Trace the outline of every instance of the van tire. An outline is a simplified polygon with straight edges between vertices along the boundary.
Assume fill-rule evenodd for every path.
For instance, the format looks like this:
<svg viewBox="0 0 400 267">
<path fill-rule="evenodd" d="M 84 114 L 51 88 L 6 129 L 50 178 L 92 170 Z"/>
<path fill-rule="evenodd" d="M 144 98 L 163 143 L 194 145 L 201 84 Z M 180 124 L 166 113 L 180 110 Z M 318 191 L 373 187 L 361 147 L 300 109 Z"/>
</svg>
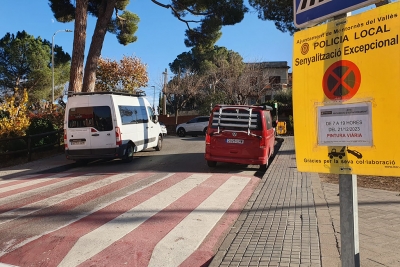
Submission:
<svg viewBox="0 0 400 267">
<path fill-rule="evenodd" d="M 177 132 L 178 136 L 181 137 L 185 137 L 186 133 L 185 129 L 183 128 L 179 128 Z"/>
<path fill-rule="evenodd" d="M 157 146 L 155 148 L 156 151 L 161 151 L 162 147 L 162 140 L 163 142 L 162 138 L 163 140 L 162 136 L 160 136 L 158 137 Z"/>
<path fill-rule="evenodd" d="M 207 165 L 210 167 L 216 167 L 217 163 L 216 161 L 211 161 L 207 160 Z"/>
<path fill-rule="evenodd" d="M 267 158 L 266 164 L 261 164 L 259 170 L 263 172 L 266 171 L 269 164 L 269 158 Z"/>
<path fill-rule="evenodd" d="M 123 156 L 122 160 L 124 163 L 128 163 L 132 162 L 133 158 L 134 150 L 133 145 L 130 143 L 128 143 L 125 151 L 125 155 Z"/>
</svg>

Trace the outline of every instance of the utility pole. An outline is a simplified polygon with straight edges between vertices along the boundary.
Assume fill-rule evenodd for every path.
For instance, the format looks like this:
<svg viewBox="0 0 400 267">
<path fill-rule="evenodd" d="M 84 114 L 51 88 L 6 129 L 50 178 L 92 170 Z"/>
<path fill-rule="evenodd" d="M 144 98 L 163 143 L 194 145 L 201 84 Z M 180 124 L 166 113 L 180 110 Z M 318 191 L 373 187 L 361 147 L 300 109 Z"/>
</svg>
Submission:
<svg viewBox="0 0 400 267">
<path fill-rule="evenodd" d="M 155 113 L 155 86 L 150 86 L 153 87 L 154 91 L 153 98 L 153 110 Z"/>
<path fill-rule="evenodd" d="M 164 76 L 164 80 L 163 93 L 163 115 L 167 115 L 166 108 L 166 97 L 167 83 L 168 75 L 167 77 L 168 73 L 166 68 L 164 73 L 163 71 Z"/>
</svg>

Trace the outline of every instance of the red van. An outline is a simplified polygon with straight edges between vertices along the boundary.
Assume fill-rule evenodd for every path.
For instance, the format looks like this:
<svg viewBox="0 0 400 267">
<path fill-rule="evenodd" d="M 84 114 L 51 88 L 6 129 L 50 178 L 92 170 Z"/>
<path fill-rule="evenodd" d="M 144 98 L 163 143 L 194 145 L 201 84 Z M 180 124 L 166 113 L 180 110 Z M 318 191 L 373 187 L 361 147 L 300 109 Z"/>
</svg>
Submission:
<svg viewBox="0 0 400 267">
<path fill-rule="evenodd" d="M 260 168 L 265 170 L 269 163 L 269 159 L 274 154 L 275 136 L 272 121 L 271 113 L 272 107 L 266 106 L 238 105 L 216 105 L 213 109 L 209 122 L 206 137 L 206 141 L 205 158 L 209 167 L 215 167 L 218 162 L 223 162 L 254 165 L 260 165 Z"/>
</svg>

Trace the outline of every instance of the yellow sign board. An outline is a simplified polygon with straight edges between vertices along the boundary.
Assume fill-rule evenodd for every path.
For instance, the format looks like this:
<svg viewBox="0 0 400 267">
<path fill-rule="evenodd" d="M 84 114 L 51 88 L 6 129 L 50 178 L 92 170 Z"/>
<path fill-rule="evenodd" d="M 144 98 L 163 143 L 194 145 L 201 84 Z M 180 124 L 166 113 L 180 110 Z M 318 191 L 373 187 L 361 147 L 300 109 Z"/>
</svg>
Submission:
<svg viewBox="0 0 400 267">
<path fill-rule="evenodd" d="M 400 46 L 399 42 L 400 28 L 400 2 L 395 2 L 355 15 L 297 32 L 294 37 L 293 84 L 294 124 L 297 167 L 299 171 L 327 173 L 390 176 L 400 176 Z"/>
</svg>

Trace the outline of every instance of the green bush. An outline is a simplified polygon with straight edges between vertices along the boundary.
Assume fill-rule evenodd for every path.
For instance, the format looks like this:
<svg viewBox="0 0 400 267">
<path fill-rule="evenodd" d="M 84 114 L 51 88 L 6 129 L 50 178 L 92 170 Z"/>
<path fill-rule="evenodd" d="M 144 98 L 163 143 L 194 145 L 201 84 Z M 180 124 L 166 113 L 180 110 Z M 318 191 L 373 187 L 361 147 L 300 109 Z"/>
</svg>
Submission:
<svg viewBox="0 0 400 267">
<path fill-rule="evenodd" d="M 25 140 L 23 139 L 16 139 L 14 140 L 10 140 L 2 142 L 1 148 L 0 150 L 4 150 L 1 152 L 10 152 L 27 149 L 27 144 Z"/>
<path fill-rule="evenodd" d="M 49 119 L 43 118 L 31 118 L 31 123 L 26 132 L 27 135 L 35 135 L 50 132 L 52 132 L 56 130 L 53 124 Z M 34 147 L 38 147 L 50 144 L 55 143 L 57 139 L 57 134 L 47 136 L 35 137 L 31 139 L 31 146 Z"/>
</svg>

